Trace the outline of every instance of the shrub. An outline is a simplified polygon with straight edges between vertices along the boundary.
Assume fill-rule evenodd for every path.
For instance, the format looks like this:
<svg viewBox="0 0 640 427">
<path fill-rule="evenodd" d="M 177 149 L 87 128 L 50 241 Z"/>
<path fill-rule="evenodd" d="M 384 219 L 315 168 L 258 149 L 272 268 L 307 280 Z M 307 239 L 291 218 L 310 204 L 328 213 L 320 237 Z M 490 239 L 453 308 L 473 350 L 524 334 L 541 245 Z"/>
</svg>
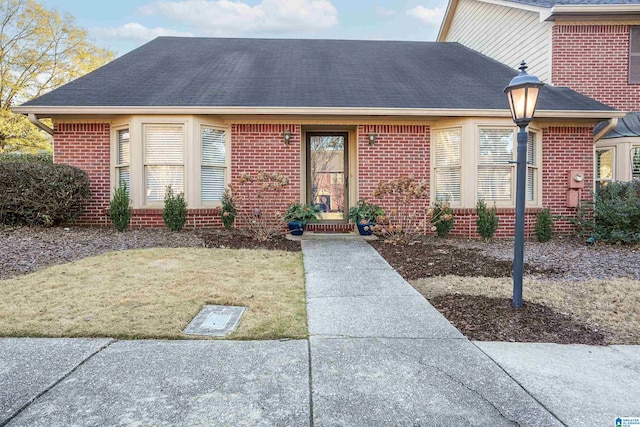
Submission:
<svg viewBox="0 0 640 427">
<path fill-rule="evenodd" d="M 182 230 L 186 222 L 187 216 L 187 207 L 183 193 L 175 194 L 171 186 L 168 186 L 165 193 L 163 215 L 163 220 L 170 231 L 178 231 Z"/>
<path fill-rule="evenodd" d="M 40 153 L 36 154 L 24 153 L 8 152 L 10 153 L 0 153 L 0 162 L 40 162 L 52 164 L 53 162 L 53 157 L 51 153 Z"/>
<path fill-rule="evenodd" d="M 380 199 L 391 199 L 392 209 L 389 209 L 374 228 L 376 232 L 381 234 L 393 241 L 406 241 L 411 239 L 426 227 L 426 214 L 428 210 L 419 201 L 429 198 L 429 186 L 426 180 L 417 180 L 410 176 L 403 176 L 398 178 L 380 182 L 374 192 L 374 197 Z"/>
<path fill-rule="evenodd" d="M 429 211 L 428 214 L 432 227 L 432 231 L 436 231 L 438 237 L 442 238 L 446 237 L 453 227 L 454 225 L 454 216 L 449 204 L 447 201 L 443 201 L 437 200 Z"/>
<path fill-rule="evenodd" d="M 535 233 L 538 241 L 542 243 L 550 241 L 552 239 L 553 227 L 553 221 L 551 213 L 549 208 L 545 208 L 545 209 L 537 214 L 536 218 Z"/>
<path fill-rule="evenodd" d="M 7 224 L 21 224 L 51 226 L 74 221 L 83 210 L 85 203 L 90 199 L 89 180 L 88 175 L 83 170 L 67 165 L 38 162 L 0 162 L 0 223 Z"/>
<path fill-rule="evenodd" d="M 233 227 L 237 213 L 237 211 L 231 190 L 231 188 L 226 188 L 223 194 L 221 205 L 221 215 L 223 224 L 225 228 L 229 229 Z"/>
<path fill-rule="evenodd" d="M 119 187 L 115 189 L 113 197 L 110 202 L 109 215 L 112 222 L 118 231 L 123 231 L 128 227 L 130 220 L 132 211 L 130 201 L 129 195 L 127 191 L 126 182 L 121 181 Z"/>
<path fill-rule="evenodd" d="M 318 207 L 314 206 L 310 206 L 299 202 L 295 202 L 290 204 L 282 219 L 286 222 L 317 222 L 320 211 Z"/>
<path fill-rule="evenodd" d="M 613 182 L 600 188 L 591 201 L 583 202 L 578 212 L 578 217 L 573 219 L 567 218 L 578 227 L 580 233 L 608 243 L 640 243 L 640 180 L 629 182 Z"/>
<path fill-rule="evenodd" d="M 278 205 L 282 197 L 282 193 L 289 184 L 289 179 L 279 172 L 268 172 L 260 170 L 254 175 L 246 173 L 241 173 L 236 186 L 232 187 L 237 210 L 236 223 L 246 234 L 255 239 L 265 241 L 273 237 L 284 233 L 286 226 L 283 216 L 287 207 Z"/>
<path fill-rule="evenodd" d="M 497 209 L 495 205 L 488 211 L 485 201 L 481 199 L 477 202 L 476 213 L 478 217 L 476 222 L 477 226 L 477 231 L 484 240 L 490 240 L 495 233 L 498 227 L 499 219 L 497 215 Z"/>
</svg>

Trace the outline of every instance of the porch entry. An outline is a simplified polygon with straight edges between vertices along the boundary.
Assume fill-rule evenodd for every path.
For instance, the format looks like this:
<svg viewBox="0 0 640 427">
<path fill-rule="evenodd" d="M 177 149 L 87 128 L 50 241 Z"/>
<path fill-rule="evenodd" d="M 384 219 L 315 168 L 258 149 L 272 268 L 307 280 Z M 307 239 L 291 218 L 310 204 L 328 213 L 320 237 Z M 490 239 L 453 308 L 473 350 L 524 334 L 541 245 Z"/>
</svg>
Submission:
<svg viewBox="0 0 640 427">
<path fill-rule="evenodd" d="M 306 139 L 307 203 L 317 207 L 321 212 L 319 216 L 320 221 L 326 223 L 346 223 L 348 219 L 348 208 L 349 204 L 348 197 L 348 132 L 307 132 Z"/>
</svg>

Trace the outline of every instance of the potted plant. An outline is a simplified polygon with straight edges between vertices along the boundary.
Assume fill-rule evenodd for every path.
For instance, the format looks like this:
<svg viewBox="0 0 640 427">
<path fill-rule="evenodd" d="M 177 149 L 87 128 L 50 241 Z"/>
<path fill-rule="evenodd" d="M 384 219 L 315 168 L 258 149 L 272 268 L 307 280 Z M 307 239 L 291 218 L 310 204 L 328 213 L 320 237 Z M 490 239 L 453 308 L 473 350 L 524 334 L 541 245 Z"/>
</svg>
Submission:
<svg viewBox="0 0 640 427">
<path fill-rule="evenodd" d="M 368 203 L 367 199 L 363 199 L 359 201 L 357 206 L 353 207 L 349 210 L 349 219 L 357 225 L 360 235 L 371 235 L 373 226 L 376 224 L 379 217 L 384 215 L 384 210 L 377 205 Z"/>
<path fill-rule="evenodd" d="M 318 208 L 297 202 L 291 203 L 284 216 L 283 220 L 287 222 L 292 235 L 302 235 L 305 229 L 307 222 L 316 222 L 318 217 L 319 212 Z"/>
</svg>

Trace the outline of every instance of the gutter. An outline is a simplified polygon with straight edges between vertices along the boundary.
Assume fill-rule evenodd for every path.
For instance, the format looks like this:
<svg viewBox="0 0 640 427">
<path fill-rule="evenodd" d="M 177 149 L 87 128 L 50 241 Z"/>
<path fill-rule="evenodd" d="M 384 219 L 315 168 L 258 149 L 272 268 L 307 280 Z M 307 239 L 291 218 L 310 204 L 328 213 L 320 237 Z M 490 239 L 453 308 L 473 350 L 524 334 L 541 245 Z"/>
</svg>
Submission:
<svg viewBox="0 0 640 427">
<path fill-rule="evenodd" d="M 595 143 L 610 132 L 618 123 L 619 118 L 612 118 L 611 120 L 610 118 L 608 125 L 603 128 L 598 134 L 594 135 L 594 140 L 593 142 Z"/>
<path fill-rule="evenodd" d="M 39 120 L 37 115 L 33 113 L 28 113 L 27 116 L 29 121 L 37 127 L 52 136 L 54 135 L 54 130 Z"/>
<path fill-rule="evenodd" d="M 550 16 L 545 20 L 549 21 L 553 21 L 557 18 L 560 17 L 583 16 L 581 17 L 590 16 L 600 18 L 607 15 L 620 15 L 626 18 L 626 15 L 636 15 L 640 14 L 640 4 L 622 4 L 618 5 L 557 5 L 552 8 Z"/>
</svg>

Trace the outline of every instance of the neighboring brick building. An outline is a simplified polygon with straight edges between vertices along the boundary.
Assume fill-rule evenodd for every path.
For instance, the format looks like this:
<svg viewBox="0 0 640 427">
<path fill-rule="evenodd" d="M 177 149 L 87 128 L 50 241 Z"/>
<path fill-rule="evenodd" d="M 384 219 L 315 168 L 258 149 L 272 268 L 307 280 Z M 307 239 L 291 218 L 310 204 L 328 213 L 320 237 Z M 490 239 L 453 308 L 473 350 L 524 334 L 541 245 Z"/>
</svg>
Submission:
<svg viewBox="0 0 640 427">
<path fill-rule="evenodd" d="M 439 41 L 458 42 L 514 68 L 522 59 L 526 59 L 534 73 L 545 82 L 560 87 L 567 87 L 617 109 L 629 113 L 625 118 L 602 122 L 596 127 L 593 137 L 594 148 L 592 152 L 594 176 L 592 189 L 597 189 L 598 184 L 614 180 L 623 181 L 640 178 L 640 0 L 596 0 L 584 1 L 562 0 L 519 0 L 515 1 L 489 0 L 451 0 L 438 37 Z"/>
<path fill-rule="evenodd" d="M 515 199 L 515 128 L 502 90 L 515 74 L 513 70 L 457 44 L 365 41 L 160 38 L 82 78 L 14 110 L 54 119 L 54 161 L 78 166 L 89 173 L 93 198 L 80 223 L 99 225 L 108 224 L 107 209 L 113 189 L 123 180 L 128 184 L 134 210 L 133 227 L 161 226 L 162 197 L 167 184 L 184 193 L 189 207 L 188 227 L 221 226 L 218 210 L 223 190 L 231 183 L 238 198 L 257 198 L 258 187 L 241 184 L 246 173 L 254 176 L 261 171 L 282 173 L 290 181 L 283 192 L 259 199 L 259 212 L 283 212 L 292 200 L 323 206 L 321 229 L 347 229 L 347 211 L 362 198 L 372 199 L 388 210 L 395 209 L 392 199 L 376 200 L 372 194 L 380 181 L 408 175 L 429 181 L 432 194 L 415 209 L 420 216 L 435 199 L 448 199 L 457 214 L 453 235 L 476 237 L 474 207 L 479 197 L 498 207 L 502 221 L 497 236 L 512 236 Z M 593 186 L 592 133 L 597 121 L 623 116 L 612 109 L 572 90 L 543 87 L 535 121 L 531 123 L 527 173 L 527 232 L 531 234 L 537 211 L 548 206 L 555 214 L 572 215 L 568 205 L 567 170 L 581 171 L 587 190 Z M 210 53 L 194 63 L 193 52 Z M 558 224 L 558 231 L 569 231 L 568 224 Z"/>
</svg>

